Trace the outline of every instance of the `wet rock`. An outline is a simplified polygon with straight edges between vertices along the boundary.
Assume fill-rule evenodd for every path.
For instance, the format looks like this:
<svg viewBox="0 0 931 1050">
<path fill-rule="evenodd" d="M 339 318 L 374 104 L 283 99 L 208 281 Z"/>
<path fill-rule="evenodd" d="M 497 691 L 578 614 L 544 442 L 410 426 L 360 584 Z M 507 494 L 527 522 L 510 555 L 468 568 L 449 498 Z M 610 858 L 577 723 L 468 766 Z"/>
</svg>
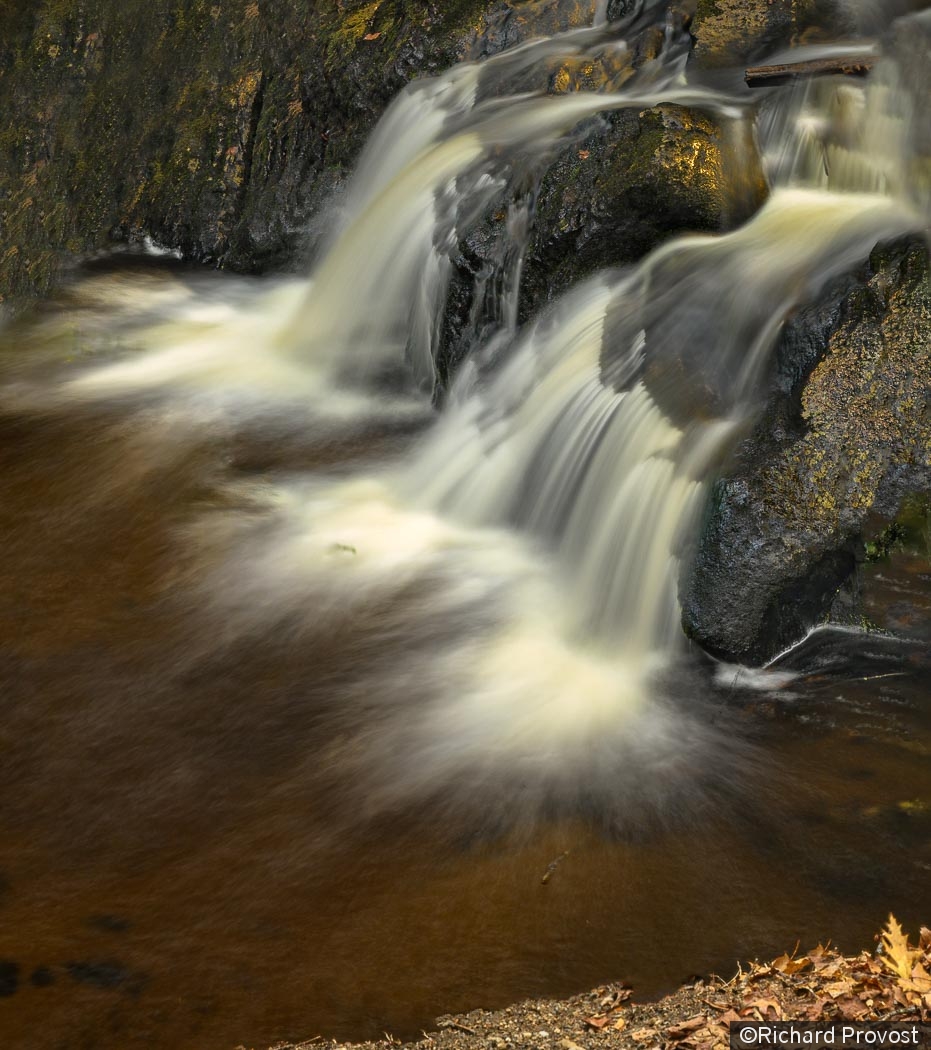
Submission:
<svg viewBox="0 0 931 1050">
<path fill-rule="evenodd" d="M 66 963 L 66 969 L 71 978 L 78 983 L 104 990 L 122 990 L 134 995 L 139 994 L 144 984 L 144 978 L 120 962 L 111 960 L 101 961 L 80 961 Z"/>
<path fill-rule="evenodd" d="M 693 59 L 697 66 L 708 68 L 739 65 L 791 44 L 810 43 L 839 37 L 854 30 L 855 23 L 850 8 L 836 0 L 699 0 L 692 30 L 695 40 Z"/>
<path fill-rule="evenodd" d="M 88 925 L 103 932 L 112 933 L 122 933 L 127 931 L 132 925 L 129 920 L 119 916 L 110 914 L 100 914 L 92 916 L 88 919 Z"/>
<path fill-rule="evenodd" d="M 519 4 L 498 3 L 490 10 L 481 31 L 477 32 L 469 50 L 469 57 L 474 60 L 488 57 L 533 38 L 584 27 L 591 24 L 594 8 L 592 0 L 533 0 Z"/>
<path fill-rule="evenodd" d="M 685 231 L 724 231 L 742 223 L 760 206 L 767 191 L 748 124 L 738 121 L 723 123 L 705 113 L 676 105 L 665 105 L 642 112 L 622 112 L 613 120 L 607 135 L 595 137 L 563 155 L 546 176 L 541 191 L 536 235 L 531 243 L 527 265 L 528 301 L 533 303 L 604 267 L 632 263 L 666 240 Z"/>
<path fill-rule="evenodd" d="M 14 962 L 5 960 L 0 960 L 0 998 L 12 997 L 17 991 L 19 986 L 20 965 Z"/>
<path fill-rule="evenodd" d="M 45 988 L 49 987 L 55 983 L 55 976 L 50 967 L 42 965 L 35 968 L 30 975 L 30 983 L 37 988 Z"/>
<path fill-rule="evenodd" d="M 0 253 L 0 297 L 21 298 L 45 292 L 69 255 L 98 249 L 114 239 L 140 240 L 146 235 L 197 260 L 247 271 L 301 264 L 309 218 L 350 169 L 369 131 L 391 98 L 414 76 L 440 72 L 473 46 L 491 0 L 415 3 L 410 0 L 327 0 L 308 6 L 277 0 L 243 0 L 221 5 L 202 0 L 159 0 L 129 7 L 116 0 L 101 0 L 90 7 L 79 0 L 58 0 L 42 5 L 15 5 L 9 19 L 0 5 L 0 214 L 4 245 Z"/>
<path fill-rule="evenodd" d="M 927 249 L 922 242 L 904 241 L 875 250 L 866 269 L 835 281 L 820 302 L 799 311 L 787 324 L 779 349 L 772 398 L 759 425 L 739 449 L 734 466 L 715 488 L 693 566 L 682 578 L 681 594 L 685 630 L 710 651 L 732 659 L 759 663 L 799 637 L 828 613 L 838 590 L 864 556 L 864 542 L 894 520 L 908 495 L 931 492 L 931 297 Z"/>
<path fill-rule="evenodd" d="M 525 173 L 521 192 L 534 203 L 534 220 L 522 268 L 519 314 L 523 320 L 574 283 L 599 270 L 634 263 L 664 241 L 687 231 L 726 231 L 744 222 L 760 205 L 768 193 L 750 123 L 742 119 L 723 120 L 703 111 L 671 104 L 642 111 L 624 110 L 590 122 L 544 169 Z M 503 205 L 463 241 L 456 259 L 445 333 L 446 348 L 441 373 L 461 357 L 472 344 L 487 337 L 501 319 L 489 314 L 484 301 L 489 289 L 499 293 L 513 259 L 506 250 L 513 245 L 508 208 Z M 623 56 L 575 67 L 569 61 L 555 72 L 549 89 L 556 94 L 586 88 L 619 89 L 670 48 L 688 51 L 689 4 L 673 4 L 668 27 L 665 9 L 652 11 L 658 22 L 646 17 Z"/>
</svg>

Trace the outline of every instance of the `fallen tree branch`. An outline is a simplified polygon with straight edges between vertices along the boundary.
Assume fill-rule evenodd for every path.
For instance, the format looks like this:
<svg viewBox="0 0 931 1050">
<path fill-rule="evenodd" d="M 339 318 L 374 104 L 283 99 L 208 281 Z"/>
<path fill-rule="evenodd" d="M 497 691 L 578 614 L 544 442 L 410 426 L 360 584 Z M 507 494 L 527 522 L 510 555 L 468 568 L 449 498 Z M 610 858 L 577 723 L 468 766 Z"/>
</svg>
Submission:
<svg viewBox="0 0 931 1050">
<path fill-rule="evenodd" d="M 834 75 L 864 76 L 872 69 L 877 57 L 871 55 L 859 55 L 857 56 L 840 56 L 829 58 L 751 67 L 746 70 L 745 79 L 749 87 L 756 87 L 778 85 L 797 78 Z"/>
</svg>

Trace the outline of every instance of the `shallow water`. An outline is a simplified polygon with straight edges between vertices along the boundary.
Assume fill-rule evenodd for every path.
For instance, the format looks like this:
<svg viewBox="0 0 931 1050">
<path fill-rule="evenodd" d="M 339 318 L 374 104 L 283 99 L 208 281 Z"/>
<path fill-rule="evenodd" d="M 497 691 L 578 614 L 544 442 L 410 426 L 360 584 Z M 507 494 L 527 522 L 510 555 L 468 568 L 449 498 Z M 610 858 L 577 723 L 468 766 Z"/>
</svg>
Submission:
<svg viewBox="0 0 931 1050">
<path fill-rule="evenodd" d="M 506 597 L 516 587 L 538 588 L 546 553 L 522 542 L 504 557 L 505 537 L 427 522 L 387 503 L 378 483 L 429 430 L 429 412 L 400 405 L 377 420 L 346 407 L 339 425 L 313 426 L 304 413 L 239 413 L 216 399 L 167 404 L 138 395 L 76 405 L 28 396 L 83 370 L 74 339 L 99 317 L 95 289 L 112 305 L 115 286 L 131 296 L 200 294 L 214 303 L 253 293 L 251 282 L 190 280 L 183 274 L 115 271 L 78 289 L 67 309 L 7 332 L 0 451 L 0 666 L 3 702 L 0 775 L 0 1041 L 11 1047 L 167 1048 L 266 1045 L 285 1037 L 416 1035 L 441 1013 L 579 991 L 608 979 L 628 979 L 640 998 L 660 993 L 693 973 L 730 972 L 737 959 L 831 938 L 847 949 L 866 947 L 890 909 L 913 930 L 931 907 L 931 719 L 926 682 L 931 664 L 927 636 L 901 641 L 848 631 L 818 632 L 763 677 L 686 652 L 655 675 L 650 720 L 619 723 L 610 711 L 582 735 L 564 774 L 542 777 L 530 761 L 456 764 L 428 749 L 418 711 L 448 712 L 449 681 L 473 682 L 472 659 L 514 614 Z M 366 509 L 345 519 L 314 512 L 335 567 L 281 576 L 274 590 L 238 586 L 276 569 L 261 559 L 306 493 L 350 492 Z M 337 602 L 333 572 L 361 573 L 356 558 L 368 566 Z M 605 669 L 586 656 L 586 700 Z M 509 682 L 508 669 L 483 665 L 484 681 Z M 331 540 L 361 517 L 362 539 Z M 889 583 L 900 621 L 911 598 Z M 617 749 L 632 734 L 649 745 Z M 490 702 L 513 703 L 506 689 Z"/>
</svg>

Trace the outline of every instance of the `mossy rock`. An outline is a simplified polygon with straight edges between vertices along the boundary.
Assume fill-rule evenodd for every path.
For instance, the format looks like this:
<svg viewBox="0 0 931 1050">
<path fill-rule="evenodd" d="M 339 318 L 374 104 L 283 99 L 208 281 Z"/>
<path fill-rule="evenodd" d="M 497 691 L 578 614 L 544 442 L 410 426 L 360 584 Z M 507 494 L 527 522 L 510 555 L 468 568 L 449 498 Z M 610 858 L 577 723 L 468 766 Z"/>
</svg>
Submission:
<svg viewBox="0 0 931 1050">
<path fill-rule="evenodd" d="M 692 31 L 696 41 L 693 58 L 697 65 L 708 68 L 738 65 L 758 58 L 778 48 L 794 44 L 815 42 L 840 36 L 853 29 L 853 23 L 844 6 L 834 0 L 698 0 Z"/>
<path fill-rule="evenodd" d="M 927 248 L 923 242 L 905 241 L 877 248 L 865 269 L 836 280 L 818 303 L 799 311 L 787 325 L 779 347 L 778 370 L 771 401 L 753 435 L 740 447 L 734 467 L 716 486 L 694 564 L 683 578 L 681 592 L 685 630 L 705 647 L 729 658 L 761 661 L 799 637 L 829 611 L 837 591 L 887 526 L 903 516 L 902 507 L 931 491 L 931 296 Z"/>
<path fill-rule="evenodd" d="M 0 2 L 0 93 L 5 126 L 0 131 L 0 220 L 5 248 L 0 256 L 0 302 L 45 293 L 71 255 L 147 234 L 195 259 L 247 271 L 285 265 L 300 258 L 306 223 L 325 193 L 344 176 L 389 100 L 414 76 L 439 72 L 470 49 L 493 2 L 484 0 L 419 3 L 412 0 L 327 0 L 299 5 L 280 0 L 100 0 L 89 7 L 81 0 L 48 0 L 32 5 Z"/>
</svg>

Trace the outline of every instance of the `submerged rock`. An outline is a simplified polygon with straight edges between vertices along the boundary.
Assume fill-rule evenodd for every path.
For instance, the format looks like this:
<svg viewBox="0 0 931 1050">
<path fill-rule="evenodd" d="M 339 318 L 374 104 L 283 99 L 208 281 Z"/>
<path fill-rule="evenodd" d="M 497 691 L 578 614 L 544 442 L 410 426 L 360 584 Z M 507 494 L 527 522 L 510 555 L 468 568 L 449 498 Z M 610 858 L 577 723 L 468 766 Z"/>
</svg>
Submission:
<svg viewBox="0 0 931 1050">
<path fill-rule="evenodd" d="M 927 248 L 922 242 L 908 241 L 876 249 L 864 270 L 836 281 L 818 303 L 801 310 L 787 323 L 778 351 L 778 372 L 770 404 L 755 431 L 739 448 L 733 469 L 716 485 L 694 563 L 681 582 L 683 620 L 686 632 L 711 651 L 731 659 L 761 662 L 800 636 L 829 612 L 839 587 L 851 577 L 864 551 L 864 542 L 895 518 L 907 495 L 931 491 L 931 299 Z"/>
</svg>

